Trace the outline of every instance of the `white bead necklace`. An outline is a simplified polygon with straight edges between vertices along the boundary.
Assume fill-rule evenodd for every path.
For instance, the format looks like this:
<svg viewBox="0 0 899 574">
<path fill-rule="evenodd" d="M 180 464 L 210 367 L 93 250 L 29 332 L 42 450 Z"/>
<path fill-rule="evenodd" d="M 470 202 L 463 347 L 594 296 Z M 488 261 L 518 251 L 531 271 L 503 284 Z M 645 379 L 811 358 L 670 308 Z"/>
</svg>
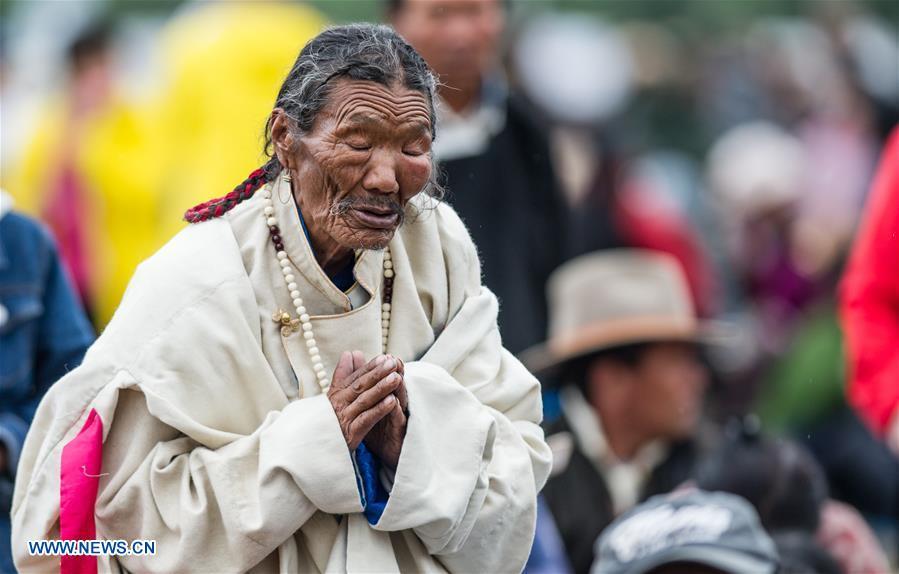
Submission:
<svg viewBox="0 0 899 574">
<path fill-rule="evenodd" d="M 286 253 L 277 223 L 272 195 L 271 185 L 267 184 L 263 189 L 264 206 L 263 213 L 270 232 L 270 237 L 275 247 L 277 259 L 298 318 L 293 320 L 289 314 L 280 310 L 272 316 L 281 326 L 281 334 L 286 337 L 299 328 L 303 335 L 317 381 L 323 392 L 327 391 L 331 381 L 323 363 L 314 333 L 312 323 L 298 287 L 292 266 Z M 390 326 L 392 291 L 394 274 L 390 249 L 385 247 L 383 263 L 384 289 L 381 316 L 382 353 L 386 353 Z"/>
</svg>

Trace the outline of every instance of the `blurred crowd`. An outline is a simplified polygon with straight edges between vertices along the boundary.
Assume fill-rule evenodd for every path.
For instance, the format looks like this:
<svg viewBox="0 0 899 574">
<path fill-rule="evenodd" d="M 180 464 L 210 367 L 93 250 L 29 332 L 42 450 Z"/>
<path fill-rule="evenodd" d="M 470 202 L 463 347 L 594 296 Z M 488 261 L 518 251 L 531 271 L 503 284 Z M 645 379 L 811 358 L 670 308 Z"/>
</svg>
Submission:
<svg viewBox="0 0 899 574">
<path fill-rule="evenodd" d="M 862 3 L 810 2 L 791 16 L 757 13 L 722 29 L 706 29 L 681 19 L 604 17 L 602 1 L 576 12 L 550 4 L 493 0 L 384 0 L 376 11 L 420 52 L 440 77 L 440 116 L 434 148 L 449 201 L 464 219 L 480 251 L 485 282 L 500 298 L 503 343 L 537 374 L 544 386 L 545 430 L 554 455 L 554 471 L 541 497 L 535 544 L 527 572 L 661 572 L 679 563 L 701 564 L 713 573 L 780 564 L 781 572 L 885 572 L 899 563 L 899 457 L 883 437 L 899 436 L 899 390 L 876 390 L 899 377 L 899 247 L 881 248 L 898 216 L 855 249 L 852 278 L 842 279 L 878 167 L 897 170 L 899 147 L 884 148 L 899 119 L 899 30 L 890 18 Z M 115 2 L 7 4 L 2 31 L 2 202 L 0 206 L 0 509 L 6 513 L 16 457 L 30 416 L 47 387 L 76 362 L 91 340 L 80 306 L 98 333 L 110 319 L 137 265 L 179 230 L 185 209 L 229 190 L 262 162 L 257 151 L 274 93 L 303 44 L 329 22 L 327 11 L 301 2 L 170 2 L 155 11 L 113 9 Z M 708 529 L 657 532 L 658 517 L 691 513 Z M 884 198 L 867 209 L 885 211 L 899 202 L 899 182 L 880 183 Z M 8 558 L 9 523 L 0 518 L 0 572 Z M 879 350 L 866 348 L 867 321 L 882 328 Z M 30 274 L 7 263 L 39 258 L 47 260 Z M 690 541 L 721 545 L 719 553 L 694 550 Z M 660 537 L 657 545 L 635 544 L 641 533 Z M 884 287 L 868 288 L 866 277 L 884 278 Z M 875 310 L 876 289 L 890 302 Z M 9 207 L 43 222 L 37 227 Z M 866 359 L 855 364 L 846 349 Z"/>
</svg>

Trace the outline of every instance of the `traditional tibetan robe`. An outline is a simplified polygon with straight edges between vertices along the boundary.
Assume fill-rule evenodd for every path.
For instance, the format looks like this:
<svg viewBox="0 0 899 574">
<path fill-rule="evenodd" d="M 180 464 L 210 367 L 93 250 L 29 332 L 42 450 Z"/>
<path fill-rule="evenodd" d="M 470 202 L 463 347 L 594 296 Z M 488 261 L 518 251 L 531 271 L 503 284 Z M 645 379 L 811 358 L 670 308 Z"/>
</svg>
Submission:
<svg viewBox="0 0 899 574">
<path fill-rule="evenodd" d="M 139 268 L 114 318 L 80 366 L 58 382 L 41 403 L 21 456 L 12 511 L 15 560 L 20 571 L 48 571 L 59 566 L 60 558 L 29 556 L 27 540 L 90 537 L 107 540 L 155 539 L 154 556 L 100 556 L 99 571 L 184 572 L 519 572 L 527 559 L 535 527 L 536 495 L 549 475 L 550 455 L 540 428 L 541 406 L 538 381 L 503 347 L 497 330 L 497 299 L 481 285 L 478 255 L 465 227 L 450 207 L 418 196 L 407 207 L 407 219 L 389 244 L 395 273 L 387 352 L 403 359 L 409 402 L 407 431 L 385 508 L 373 525 L 366 519 L 358 468 L 346 444 L 330 402 L 317 383 L 302 332 L 283 332 L 272 313 L 294 308 L 270 239 L 260 191 L 224 216 L 185 229 Z M 317 263 L 301 228 L 294 197 L 274 186 L 275 216 L 327 370 L 331 374 L 342 351 L 361 349 L 368 359 L 381 353 L 383 251 L 359 251 L 353 270 L 356 284 L 346 293 L 336 288 Z"/>
</svg>

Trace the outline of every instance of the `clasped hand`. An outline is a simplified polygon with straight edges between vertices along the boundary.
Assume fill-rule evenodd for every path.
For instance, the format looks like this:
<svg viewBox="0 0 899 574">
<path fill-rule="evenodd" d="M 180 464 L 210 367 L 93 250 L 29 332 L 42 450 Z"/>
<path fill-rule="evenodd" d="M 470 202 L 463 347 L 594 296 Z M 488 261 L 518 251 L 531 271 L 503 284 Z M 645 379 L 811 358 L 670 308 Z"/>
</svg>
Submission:
<svg viewBox="0 0 899 574">
<path fill-rule="evenodd" d="M 369 450 L 391 469 L 396 469 L 405 434 L 407 420 L 406 413 L 408 402 L 404 380 L 404 366 L 401 360 L 390 355 L 382 354 L 365 363 L 363 354 L 359 351 L 342 353 L 334 374 L 327 395 L 333 407 L 348 447 L 353 451 L 364 441 Z"/>
</svg>

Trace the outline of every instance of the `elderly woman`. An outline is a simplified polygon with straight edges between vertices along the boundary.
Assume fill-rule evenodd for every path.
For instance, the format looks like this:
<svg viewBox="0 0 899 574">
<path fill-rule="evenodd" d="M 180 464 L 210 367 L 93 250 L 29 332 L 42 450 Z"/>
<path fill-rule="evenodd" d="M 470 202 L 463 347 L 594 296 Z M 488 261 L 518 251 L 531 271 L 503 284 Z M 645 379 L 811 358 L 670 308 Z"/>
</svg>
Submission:
<svg viewBox="0 0 899 574">
<path fill-rule="evenodd" d="M 62 570 L 256 572 L 412 571 L 519 572 L 527 558 L 535 523 L 535 498 L 549 471 L 549 453 L 539 426 L 541 409 L 538 382 L 503 348 L 496 328 L 497 299 L 481 286 L 478 255 L 461 220 L 439 198 L 430 148 L 434 137 L 434 78 L 419 55 L 387 26 L 354 25 L 326 30 L 304 47 L 282 87 L 267 126 L 269 161 L 229 194 L 187 211 L 190 226 L 139 268 L 114 319 L 79 367 L 56 384 L 42 403 L 22 454 L 13 506 L 13 546 L 20 571 L 46 570 L 61 560 Z M 40 557 L 29 540 L 124 540 L 120 546 L 97 548 L 44 546 Z M 148 554 L 134 540 L 155 540 L 155 553 Z"/>
</svg>

